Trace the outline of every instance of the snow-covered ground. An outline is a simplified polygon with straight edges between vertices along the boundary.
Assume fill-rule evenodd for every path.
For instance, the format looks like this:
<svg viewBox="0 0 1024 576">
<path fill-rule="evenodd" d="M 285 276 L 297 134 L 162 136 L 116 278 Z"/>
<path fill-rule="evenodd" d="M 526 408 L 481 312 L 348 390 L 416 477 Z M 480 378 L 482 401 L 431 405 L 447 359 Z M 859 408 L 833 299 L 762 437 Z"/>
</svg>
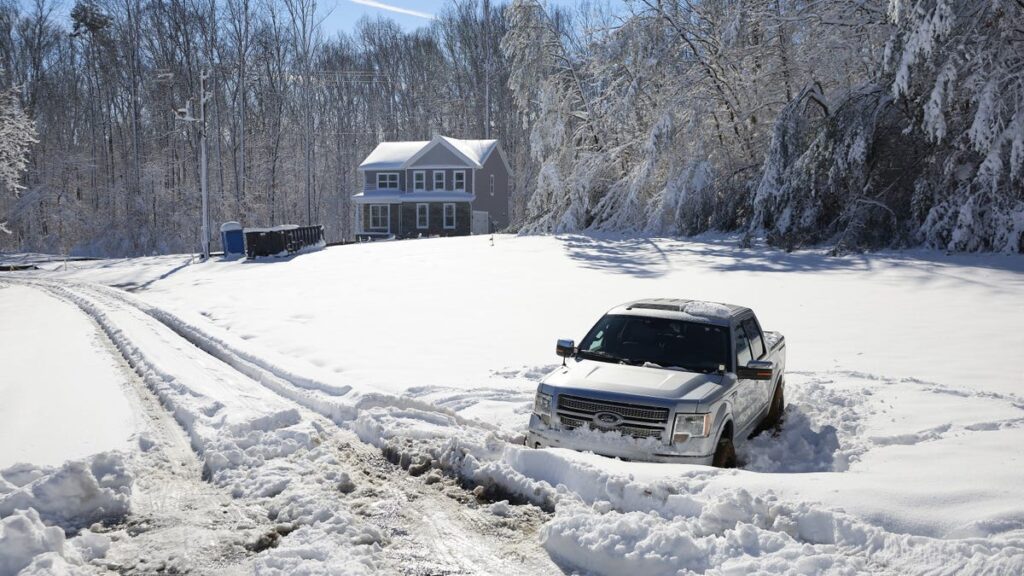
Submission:
<svg viewBox="0 0 1024 576">
<path fill-rule="evenodd" d="M 6 321 L 26 314 L 59 316 L 76 306 L 79 324 L 61 336 L 79 343 L 101 336 L 138 375 L 136 384 L 106 380 L 133 407 L 155 393 L 188 435 L 185 449 L 169 450 L 174 431 L 145 432 L 129 447 L 93 438 L 97 451 L 122 450 L 130 471 L 163 450 L 168 461 L 193 459 L 210 483 L 178 474 L 181 485 L 248 518 L 239 537 L 226 525 L 209 528 L 223 546 L 207 553 L 220 561 L 192 566 L 289 571 L 310 566 L 335 570 L 498 572 L 509 558 L 522 558 L 524 572 L 577 571 L 595 573 L 766 572 L 1021 573 L 1024 567 L 1024 375 L 1024 259 L 997 255 L 951 255 L 921 251 L 830 258 L 820 253 L 738 248 L 732 240 L 495 236 L 341 246 L 281 261 L 196 263 L 188 256 L 40 264 L 47 271 L 0 274 L 1 337 L 20 343 L 17 375 L 54 357 Z M 787 414 L 783 432 L 741 444 L 744 468 L 726 472 L 697 466 L 630 463 L 562 450 L 530 450 L 515 444 L 526 424 L 536 383 L 555 363 L 554 339 L 582 336 L 603 311 L 625 300 L 651 296 L 687 297 L 744 304 L 754 308 L 766 329 L 783 331 L 788 341 Z M 161 476 L 135 472 L 131 511 L 121 523 L 167 513 L 153 503 Z M 122 569 L 146 537 L 125 531 L 102 556 L 65 554 L 80 566 L 97 567 L 114 557 Z M 101 382 L 114 370 L 102 354 L 96 366 L 66 359 Z M 269 549 L 255 554 L 246 537 L 282 531 Z M 24 407 L 46 400 L 23 385 L 12 396 Z M 131 424 L 120 439 L 154 425 L 161 410 L 148 410 L 150 424 Z M 28 438 L 39 423 L 24 417 L 11 425 Z M 3 442 L 0 461 L 26 459 Z M 179 516 L 176 529 L 185 534 L 195 519 Z"/>
<path fill-rule="evenodd" d="M 141 429 L 138 415 L 126 398 L 123 388 L 124 373 L 105 349 L 103 341 L 98 337 L 89 318 L 74 307 L 36 290 L 21 286 L 8 286 L 0 294 L 0 347 L 3 357 L 0 387 L 0 435 L 4 443 L 0 453 L 0 469 L 22 461 L 42 465 L 59 465 L 67 460 L 84 457 L 101 451 L 127 448 L 134 433 Z M 59 422 L 62 426 L 40 426 L 41 421 Z"/>
</svg>

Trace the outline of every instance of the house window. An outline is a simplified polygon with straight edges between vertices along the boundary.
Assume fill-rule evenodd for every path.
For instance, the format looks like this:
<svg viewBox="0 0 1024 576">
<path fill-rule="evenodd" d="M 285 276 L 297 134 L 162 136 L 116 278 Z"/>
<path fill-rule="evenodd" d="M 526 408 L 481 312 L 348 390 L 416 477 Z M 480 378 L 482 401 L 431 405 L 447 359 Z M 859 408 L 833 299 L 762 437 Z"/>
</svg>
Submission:
<svg viewBox="0 0 1024 576">
<path fill-rule="evenodd" d="M 495 175 L 491 174 L 489 180 L 489 185 L 490 187 L 489 192 L 491 196 L 494 196 L 495 190 Z"/>
<path fill-rule="evenodd" d="M 385 204 L 379 205 L 369 205 L 370 215 L 370 228 L 374 230 L 389 230 L 390 212 L 390 205 Z"/>
<path fill-rule="evenodd" d="M 460 171 L 453 172 L 453 190 L 460 191 L 465 191 L 465 171 Z"/>
<path fill-rule="evenodd" d="M 425 185 L 426 179 L 425 175 L 425 171 L 413 171 L 413 191 L 423 191 L 426 189 Z"/>
<path fill-rule="evenodd" d="M 456 205 L 453 203 L 447 203 L 443 205 L 443 225 L 445 229 L 455 229 L 456 225 Z"/>
<path fill-rule="evenodd" d="M 399 173 L 377 173 L 377 189 L 399 189 Z"/>
<path fill-rule="evenodd" d="M 433 171 L 433 190 L 445 190 L 445 173 L 443 170 Z"/>
<path fill-rule="evenodd" d="M 427 229 L 429 226 L 429 205 L 424 203 L 418 203 L 416 206 L 416 225 L 418 229 Z"/>
</svg>

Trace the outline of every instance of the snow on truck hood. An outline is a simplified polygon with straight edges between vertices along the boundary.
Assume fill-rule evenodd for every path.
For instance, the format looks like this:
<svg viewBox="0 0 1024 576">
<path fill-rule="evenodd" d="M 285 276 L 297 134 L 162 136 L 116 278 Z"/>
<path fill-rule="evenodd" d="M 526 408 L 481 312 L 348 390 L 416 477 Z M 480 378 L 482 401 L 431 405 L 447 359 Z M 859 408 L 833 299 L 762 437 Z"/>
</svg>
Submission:
<svg viewBox="0 0 1024 576">
<path fill-rule="evenodd" d="M 694 402 L 699 402 L 718 389 L 722 377 L 717 374 L 706 374 L 619 364 L 615 364 L 590 360 L 582 360 L 558 369 L 543 380 L 542 384 L 563 388 L 568 388 L 644 396 L 661 399 Z"/>
</svg>

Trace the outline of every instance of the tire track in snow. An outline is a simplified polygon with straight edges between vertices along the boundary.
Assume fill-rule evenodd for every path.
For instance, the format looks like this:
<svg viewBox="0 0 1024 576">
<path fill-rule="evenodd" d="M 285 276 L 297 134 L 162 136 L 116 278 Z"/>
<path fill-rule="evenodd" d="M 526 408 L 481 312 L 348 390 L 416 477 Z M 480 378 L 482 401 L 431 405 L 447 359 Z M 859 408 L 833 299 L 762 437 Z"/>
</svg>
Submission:
<svg viewBox="0 0 1024 576">
<path fill-rule="evenodd" d="M 79 310 L 94 327 L 97 341 L 117 364 L 123 374 L 126 398 L 145 423 L 146 431 L 136 437 L 138 451 L 129 455 L 129 466 L 134 477 L 131 496 L 131 510 L 124 523 L 106 530 L 113 544 L 104 558 L 95 561 L 102 567 L 124 574 L 147 574 L 168 569 L 207 572 L 228 570 L 242 560 L 238 544 L 254 537 L 269 525 L 263 508 L 231 498 L 226 491 L 201 480 L 202 466 L 200 456 L 193 448 L 189 434 L 162 405 L 160 400 L 126 358 L 97 319 L 63 294 L 42 287 L 44 293 Z"/>
<path fill-rule="evenodd" d="M 360 509 L 359 522 L 377 525 L 385 535 L 383 540 L 371 535 L 366 543 L 379 541 L 384 545 L 376 560 L 397 573 L 501 574 L 512 564 L 523 574 L 547 574 L 559 571 L 546 554 L 535 542 L 535 533 L 545 515 L 535 508 L 516 510 L 511 519 L 491 514 L 452 479 L 431 479 L 429 484 L 384 460 L 381 451 L 342 428 L 336 428 L 329 441 L 341 446 L 334 454 L 349 470 L 362 470 L 363 476 L 354 480 L 366 482 L 365 493 L 344 504 Z M 231 367 L 244 377 L 297 405 L 302 418 L 323 433 L 331 423 L 342 424 L 367 407 L 388 406 L 413 406 L 427 408 L 453 423 L 463 420 L 448 411 L 383 395 L 365 398 L 357 405 L 346 406 L 321 396 L 324 386 L 318 384 L 299 386 L 263 368 L 266 363 L 250 362 L 210 336 L 167 313 L 132 301 L 107 289 L 80 284 L 34 280 L 34 284 L 69 300 L 95 319 L 140 374 L 152 375 L 155 367 L 146 362 L 145 355 L 111 320 L 104 308 L 126 308 L 140 313 L 170 330 L 191 346 Z M 196 437 L 193 417 L 185 416 L 182 424 L 193 431 L 193 444 L 201 454 L 204 440 Z M 174 382 L 174 374 L 160 372 L 157 379 Z M 378 510 L 399 504 L 390 514 L 379 514 Z M 174 399 L 164 397 L 165 405 L 176 407 Z M 460 548 L 461 554 L 451 553 Z"/>
</svg>

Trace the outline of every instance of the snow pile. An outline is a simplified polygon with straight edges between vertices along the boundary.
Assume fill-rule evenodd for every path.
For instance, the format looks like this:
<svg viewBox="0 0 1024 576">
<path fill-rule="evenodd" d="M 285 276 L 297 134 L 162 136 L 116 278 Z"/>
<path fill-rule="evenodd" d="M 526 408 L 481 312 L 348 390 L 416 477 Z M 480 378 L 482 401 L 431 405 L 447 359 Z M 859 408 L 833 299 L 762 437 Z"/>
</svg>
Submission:
<svg viewBox="0 0 1024 576">
<path fill-rule="evenodd" d="M 763 432 L 749 441 L 738 443 L 737 451 L 744 468 L 751 471 L 776 473 L 841 472 L 848 470 L 871 446 L 864 439 L 864 418 L 872 412 L 872 395 L 862 388 L 836 386 L 834 378 L 791 373 L 787 376 L 791 384 L 786 387 L 787 404 L 781 429 Z"/>
<path fill-rule="evenodd" d="M 712 568 L 726 574 L 774 573 L 801 574 L 870 572 L 880 565 L 902 574 L 1020 573 L 1024 568 L 1024 553 L 1017 542 L 978 538 L 953 541 L 890 533 L 845 514 L 804 503 L 786 504 L 769 495 L 756 497 L 741 489 L 723 492 L 709 498 L 695 515 L 666 515 L 660 511 L 611 511 L 606 501 L 591 505 L 560 506 L 553 520 L 542 529 L 542 543 L 553 557 L 594 574 L 618 574 L 633 572 L 656 575 L 674 575 L 681 571 L 703 572 Z"/>
<path fill-rule="evenodd" d="M 21 465 L 0 471 L 0 475 L 6 482 L 5 493 L 0 496 L 0 517 L 6 517 L 18 510 L 33 509 L 44 522 L 71 531 L 99 522 L 115 522 L 127 515 L 130 508 L 130 498 L 133 479 L 127 469 L 124 457 L 118 453 L 102 453 L 85 460 L 70 461 L 57 469 L 44 468 L 32 469 Z"/>
<path fill-rule="evenodd" d="M 805 472 L 842 471 L 848 466 L 844 459 L 836 460 L 835 455 L 840 446 L 835 427 L 825 424 L 815 431 L 815 426 L 805 413 L 793 405 L 789 405 L 785 409 L 783 427 L 778 431 L 765 431 L 749 441 L 741 444 L 738 453 L 745 469 L 761 472 Z"/>
<path fill-rule="evenodd" d="M 16 574 L 31 563 L 35 556 L 53 552 L 63 552 L 65 541 L 64 531 L 57 527 L 43 525 L 38 512 L 33 509 L 16 511 L 0 519 L 0 575 L 11 575 Z"/>
<path fill-rule="evenodd" d="M 16 511 L 0 520 L 0 576 L 65 575 L 90 574 L 80 566 L 92 560 L 104 557 L 110 546 L 110 538 L 85 530 L 76 538 L 66 540 L 64 531 L 58 527 L 45 525 L 36 509 Z"/>
</svg>

